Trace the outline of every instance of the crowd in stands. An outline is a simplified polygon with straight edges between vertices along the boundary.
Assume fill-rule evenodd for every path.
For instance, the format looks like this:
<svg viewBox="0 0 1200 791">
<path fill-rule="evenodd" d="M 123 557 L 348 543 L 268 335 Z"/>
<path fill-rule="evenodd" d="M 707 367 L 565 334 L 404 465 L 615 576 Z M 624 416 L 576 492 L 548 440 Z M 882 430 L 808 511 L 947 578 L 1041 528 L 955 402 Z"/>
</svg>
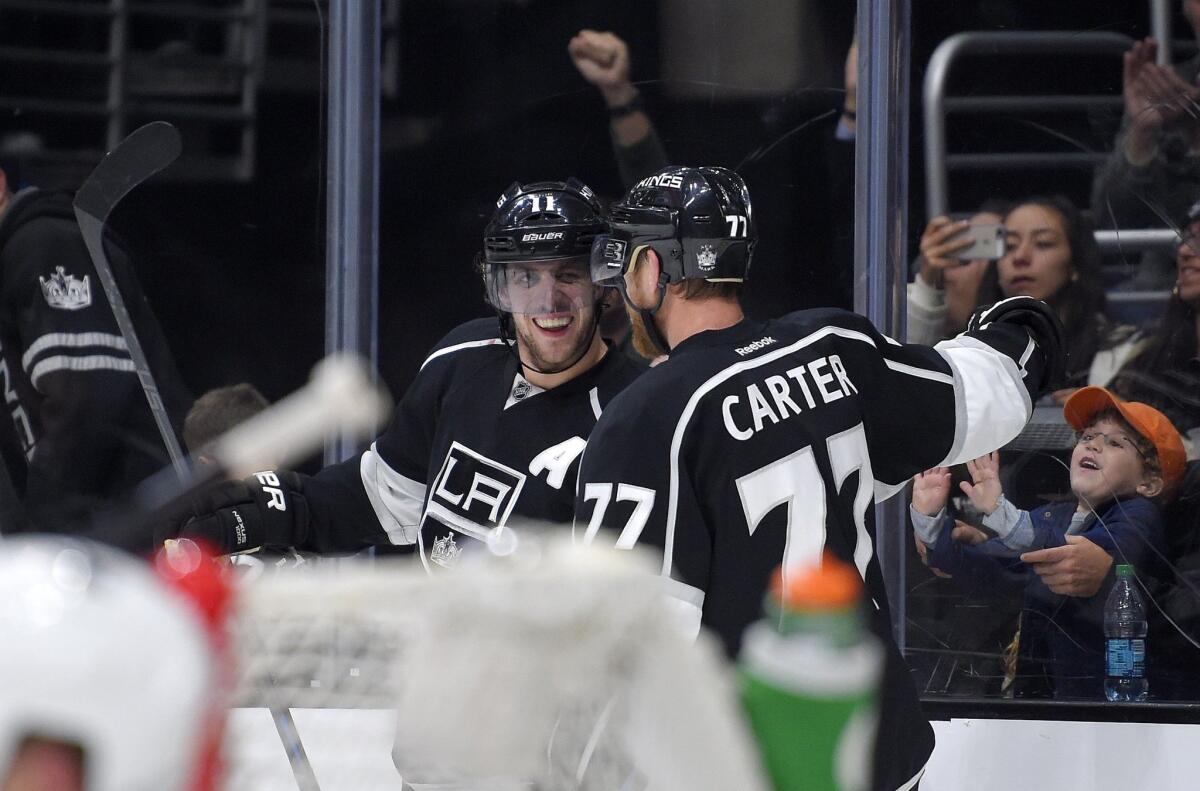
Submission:
<svg viewBox="0 0 1200 791">
<path fill-rule="evenodd" d="M 948 586 L 963 592 L 1021 602 L 1019 616 L 1011 626 L 1013 662 L 1006 665 L 1004 691 L 1017 697 L 1101 698 L 1104 669 L 1103 606 L 1119 563 L 1131 563 L 1149 605 L 1148 664 L 1152 699 L 1193 699 L 1200 690 L 1195 670 L 1200 654 L 1200 483 L 1200 355 L 1200 167 L 1199 56 L 1173 67 L 1156 64 L 1157 42 L 1138 41 L 1124 57 L 1124 114 L 1112 152 L 1096 174 L 1088 211 L 1062 196 L 994 198 L 967 217 L 937 216 L 926 224 L 907 297 L 908 341 L 932 344 L 960 333 L 974 309 L 1017 294 L 1041 298 L 1056 308 L 1067 332 L 1067 378 L 1046 403 L 1063 406 L 1063 422 L 1080 431 L 1075 449 L 1053 463 L 1069 468 L 1069 491 L 1050 492 L 1055 499 L 1023 512 L 1004 497 L 1035 502 L 1047 491 L 1008 491 L 1030 485 L 1008 472 L 1021 467 L 1031 452 L 1011 450 L 970 463 L 966 471 L 930 470 L 914 479 L 910 510 L 918 554 Z M 1123 230 L 1169 228 L 1177 231 L 1173 253 L 1147 251 L 1116 290 L 1169 291 L 1156 316 L 1139 327 L 1120 322 L 1109 309 L 1095 228 Z M 1002 224 L 1004 244 L 993 259 L 962 260 L 957 254 L 974 244 L 971 227 Z M 1102 477 L 1105 487 L 1086 491 L 1087 478 Z M 951 497 L 951 481 L 958 478 L 964 497 Z M 1048 459 L 1052 450 L 1031 451 Z"/>
</svg>

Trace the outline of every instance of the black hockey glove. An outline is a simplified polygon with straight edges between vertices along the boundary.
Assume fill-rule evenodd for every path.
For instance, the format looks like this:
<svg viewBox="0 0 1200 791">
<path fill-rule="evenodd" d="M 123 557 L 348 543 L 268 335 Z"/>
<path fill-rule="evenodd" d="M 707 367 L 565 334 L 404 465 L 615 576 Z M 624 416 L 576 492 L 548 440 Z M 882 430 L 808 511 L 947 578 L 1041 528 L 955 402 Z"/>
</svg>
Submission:
<svg viewBox="0 0 1200 791">
<path fill-rule="evenodd" d="M 188 512 L 174 517 L 173 532 L 179 537 L 202 539 L 220 553 L 231 554 L 257 550 L 290 548 L 296 544 L 298 531 L 308 522 L 307 503 L 300 491 L 299 476 L 289 472 L 263 471 L 240 481 L 223 482 L 201 492 L 192 498 Z"/>
<path fill-rule="evenodd" d="M 977 309 L 968 321 L 967 332 L 978 330 L 989 324 L 995 323 L 1014 324 L 1025 329 L 1037 345 L 1043 359 L 1042 375 L 1034 397 L 1039 397 L 1063 386 L 1065 380 L 1066 358 L 1066 341 L 1064 328 L 1055 311 L 1044 301 L 1025 296 L 1016 296 Z"/>
</svg>

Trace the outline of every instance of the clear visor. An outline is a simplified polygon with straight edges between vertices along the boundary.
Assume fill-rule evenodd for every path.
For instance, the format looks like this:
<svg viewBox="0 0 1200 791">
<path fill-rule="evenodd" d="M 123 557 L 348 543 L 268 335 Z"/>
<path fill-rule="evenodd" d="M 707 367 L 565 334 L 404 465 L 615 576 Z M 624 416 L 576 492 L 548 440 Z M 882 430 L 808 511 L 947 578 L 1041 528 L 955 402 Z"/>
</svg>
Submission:
<svg viewBox="0 0 1200 791">
<path fill-rule="evenodd" d="M 497 309 L 508 313 L 534 315 L 575 312 L 596 303 L 600 291 L 588 277 L 587 261 L 578 258 L 530 262 L 512 262 L 502 265 L 489 265 L 485 278 L 489 300 Z"/>
<path fill-rule="evenodd" d="M 630 256 L 632 249 L 629 242 L 608 234 L 596 236 L 592 246 L 589 264 L 591 280 L 596 283 L 611 286 L 617 279 L 621 278 L 628 269 Z"/>
</svg>

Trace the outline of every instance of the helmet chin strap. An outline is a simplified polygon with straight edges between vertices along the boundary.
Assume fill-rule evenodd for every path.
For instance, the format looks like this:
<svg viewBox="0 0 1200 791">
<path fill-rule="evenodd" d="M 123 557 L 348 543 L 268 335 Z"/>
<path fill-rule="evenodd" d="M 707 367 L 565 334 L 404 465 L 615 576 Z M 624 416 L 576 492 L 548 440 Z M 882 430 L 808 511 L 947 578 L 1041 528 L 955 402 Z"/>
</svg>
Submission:
<svg viewBox="0 0 1200 791">
<path fill-rule="evenodd" d="M 623 277 L 616 278 L 616 286 L 623 299 L 628 306 L 637 312 L 641 319 L 649 338 L 660 354 L 669 355 L 672 349 L 656 323 L 655 316 L 664 300 L 669 277 L 666 273 L 660 271 L 657 286 L 657 299 L 653 308 L 643 308 L 634 303 L 627 290 L 627 285 Z"/>
<path fill-rule="evenodd" d="M 579 362 L 588 352 L 591 347 L 599 327 L 601 315 L 604 308 L 603 301 L 598 299 L 595 305 L 595 315 L 587 341 L 582 345 L 578 354 L 569 362 L 553 369 L 541 369 L 522 359 L 519 352 L 518 343 L 515 330 L 515 324 L 512 313 L 498 311 L 501 339 L 522 368 L 544 375 L 551 375 L 561 373 L 569 369 Z"/>
</svg>

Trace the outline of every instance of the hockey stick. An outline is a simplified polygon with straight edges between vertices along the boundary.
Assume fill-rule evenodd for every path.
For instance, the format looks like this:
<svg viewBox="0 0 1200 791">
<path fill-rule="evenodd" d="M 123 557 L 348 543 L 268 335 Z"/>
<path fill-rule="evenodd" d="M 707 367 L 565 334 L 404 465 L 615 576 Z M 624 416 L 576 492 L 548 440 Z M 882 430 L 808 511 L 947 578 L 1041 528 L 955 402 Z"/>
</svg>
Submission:
<svg viewBox="0 0 1200 791">
<path fill-rule="evenodd" d="M 213 463 L 205 465 L 189 465 L 182 479 L 165 468 L 139 486 L 137 502 L 131 512 L 103 528 L 108 540 L 123 536 L 128 546 L 137 546 L 144 534 L 169 517 L 202 488 L 220 479 L 239 479 L 266 468 L 285 467 L 300 460 L 320 446 L 327 436 L 338 434 L 366 436 L 378 430 L 390 411 L 390 399 L 381 391 L 362 362 L 350 357 L 330 357 L 318 363 L 307 385 L 222 435 L 205 451 Z M 321 791 L 290 710 L 286 705 L 268 706 L 299 791 Z"/>
<path fill-rule="evenodd" d="M 168 416 L 157 386 L 104 250 L 103 239 L 105 225 L 112 211 L 128 192 L 173 162 L 182 150 L 178 131 L 169 123 L 158 121 L 146 125 L 134 131 L 105 156 L 76 193 L 73 207 L 82 236 L 119 328 L 155 421 L 176 473 L 181 481 L 187 477 L 184 455 Z"/>
<path fill-rule="evenodd" d="M 177 479 L 165 469 L 143 483 L 139 491 L 139 515 L 131 519 L 129 524 L 144 525 L 177 508 L 200 488 L 219 478 L 241 478 L 268 467 L 284 466 L 300 460 L 320 446 L 328 435 L 367 435 L 379 429 L 390 409 L 390 399 L 381 391 L 362 362 L 348 357 L 329 357 L 317 364 L 309 384 L 224 434 L 206 451 L 214 464 L 190 468 L 198 471 Z M 285 705 L 268 707 L 300 791 L 321 791 L 289 708 Z M 143 527 L 133 527 L 133 533 L 142 534 Z"/>
</svg>

